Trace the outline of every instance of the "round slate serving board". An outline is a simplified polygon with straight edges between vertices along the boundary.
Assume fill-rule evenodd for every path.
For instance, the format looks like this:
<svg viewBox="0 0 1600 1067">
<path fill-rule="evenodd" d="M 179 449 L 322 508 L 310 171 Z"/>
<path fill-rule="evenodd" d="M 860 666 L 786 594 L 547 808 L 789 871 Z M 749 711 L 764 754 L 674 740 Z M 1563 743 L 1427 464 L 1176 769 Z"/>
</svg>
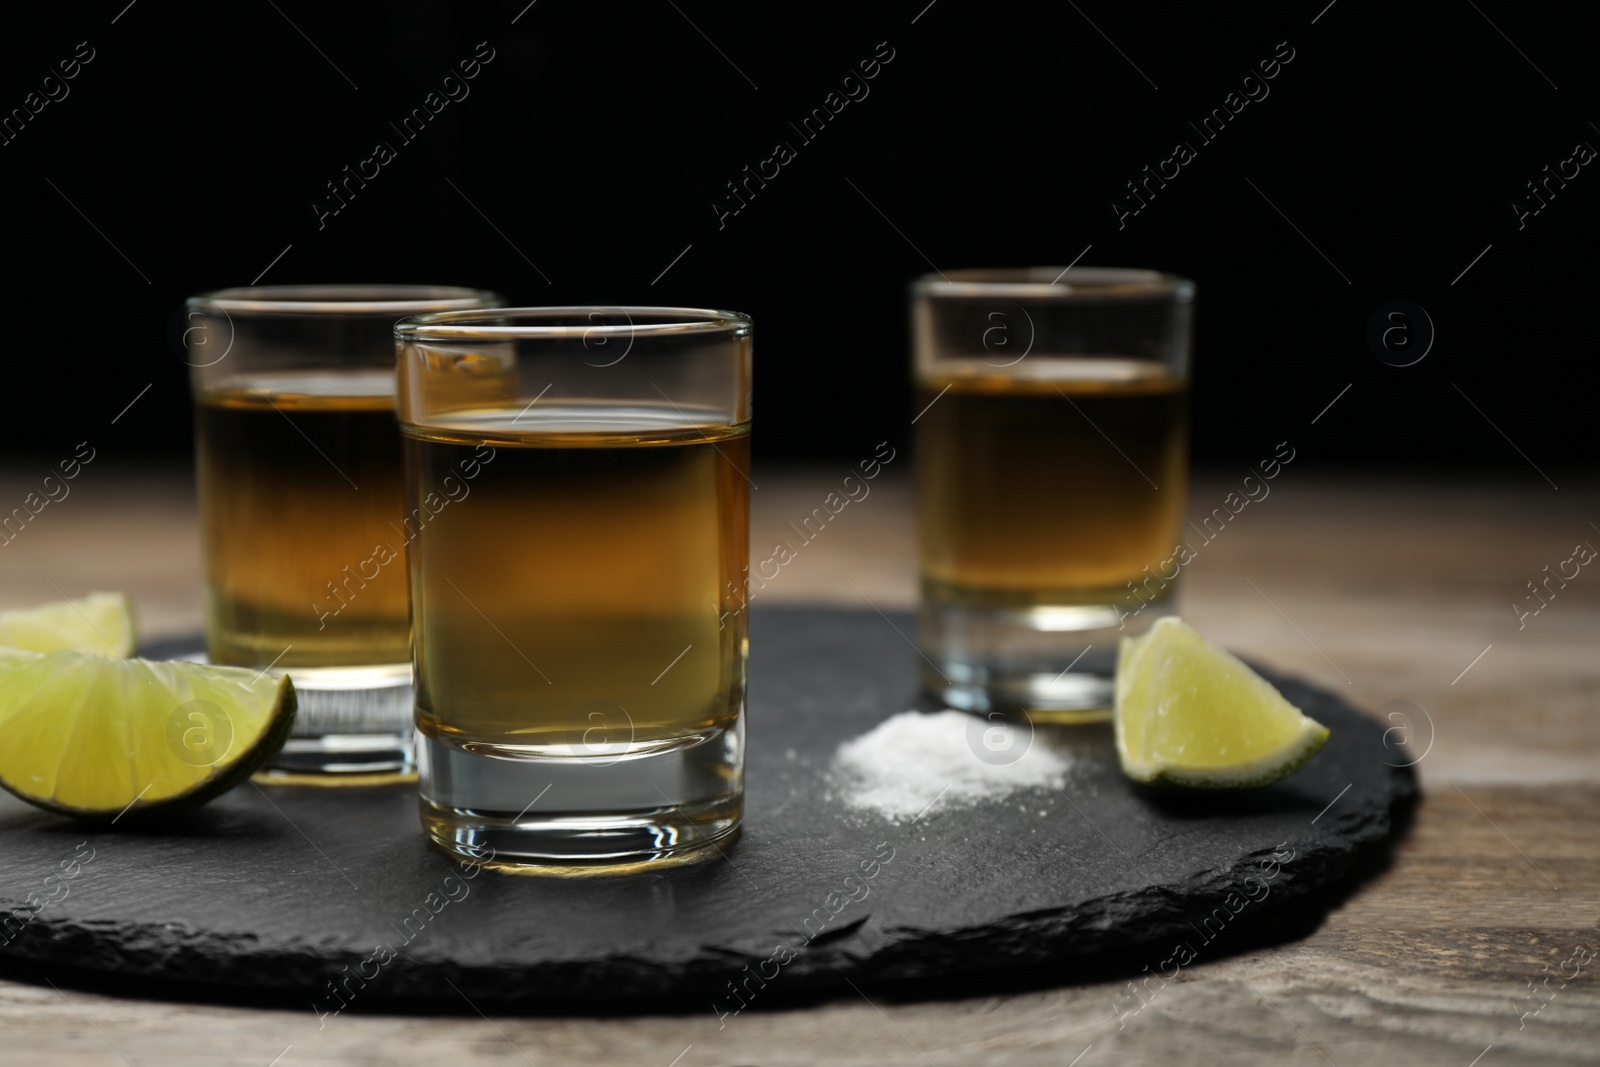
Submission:
<svg viewBox="0 0 1600 1067">
<path fill-rule="evenodd" d="M 1276 677 L 1286 696 L 1332 729 L 1332 740 L 1306 768 L 1270 788 L 1242 794 L 1161 794 L 1135 788 L 1119 772 L 1107 727 L 1038 727 L 1032 740 L 1072 759 L 1060 781 L 965 806 L 936 802 L 920 817 L 896 820 L 848 807 L 830 765 L 838 744 L 921 702 L 909 616 L 777 608 L 752 614 L 746 822 L 741 838 L 704 862 L 619 877 L 552 878 L 467 870 L 423 845 L 413 788 L 325 789 L 244 786 L 181 820 L 96 828 L 0 799 L 0 954 L 19 977 L 35 964 L 139 979 L 138 991 L 184 996 L 248 995 L 310 1002 L 320 1013 L 403 1001 L 460 1011 L 460 999 L 512 1010 L 641 1010 L 688 1003 L 721 1013 L 831 990 L 935 986 L 954 994 L 989 973 L 1114 959 L 1131 974 L 1167 970 L 1220 954 L 1240 930 L 1353 873 L 1388 836 L 1416 789 L 1404 753 L 1386 746 L 1383 728 L 1324 690 Z"/>
</svg>

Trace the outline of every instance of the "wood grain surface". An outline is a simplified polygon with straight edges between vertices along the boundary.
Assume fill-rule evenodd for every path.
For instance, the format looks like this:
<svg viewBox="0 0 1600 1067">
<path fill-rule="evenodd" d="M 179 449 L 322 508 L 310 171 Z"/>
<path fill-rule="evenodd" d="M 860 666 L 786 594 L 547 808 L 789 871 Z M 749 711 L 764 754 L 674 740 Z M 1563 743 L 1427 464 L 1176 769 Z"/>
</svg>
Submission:
<svg viewBox="0 0 1600 1067">
<path fill-rule="evenodd" d="M 1600 570 L 1540 586 L 1549 604 L 1520 620 L 1514 608 L 1583 541 L 1600 545 L 1598 485 L 1558 476 L 1559 491 L 1530 473 L 1502 481 L 1339 480 L 1291 466 L 1185 568 L 1182 613 L 1202 631 L 1244 654 L 1341 690 L 1376 715 L 1396 712 L 1396 759 L 1417 759 L 1425 797 L 1391 861 L 1300 937 L 1194 962 L 1170 981 L 1109 979 L 905 1004 L 853 996 L 803 1009 L 664 1017 L 485 1017 L 463 1002 L 437 1017 L 349 1013 L 320 1020 L 312 1011 L 145 1001 L 137 987 L 90 991 L 15 972 L 0 982 L 0 1064 L 461 1064 L 583 1063 L 670 1067 L 722 1064 L 1047 1064 L 1059 1067 L 1165 1062 L 1364 1065 L 1398 1063 L 1460 1067 L 1600 1061 Z M 0 550 L 0 608 L 109 588 L 132 593 L 147 637 L 195 632 L 202 602 L 194 502 L 187 470 L 117 467 L 107 458 L 86 469 L 68 498 L 51 504 Z M 763 594 L 774 601 L 908 608 L 916 600 L 914 530 L 908 486 L 893 467 L 806 545 Z M 848 472 L 840 469 L 756 470 L 752 553 L 783 538 Z M 1238 483 L 1227 475 L 1196 480 L 1190 511 L 1206 514 Z M 0 473 L 0 511 L 36 486 L 29 469 Z"/>
</svg>

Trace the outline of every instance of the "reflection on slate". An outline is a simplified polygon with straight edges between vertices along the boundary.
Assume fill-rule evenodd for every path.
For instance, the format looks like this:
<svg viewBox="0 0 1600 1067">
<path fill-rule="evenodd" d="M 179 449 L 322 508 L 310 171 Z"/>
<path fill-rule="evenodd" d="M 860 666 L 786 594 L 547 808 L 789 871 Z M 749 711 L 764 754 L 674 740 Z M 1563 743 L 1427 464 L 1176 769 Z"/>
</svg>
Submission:
<svg viewBox="0 0 1600 1067">
<path fill-rule="evenodd" d="M 1208 940 L 1237 932 L 1311 891 L 1338 882 L 1387 837 L 1416 787 L 1404 753 L 1384 746 L 1383 727 L 1322 690 L 1278 679 L 1287 696 L 1333 729 L 1325 751 L 1290 779 L 1253 793 L 1164 795 L 1135 788 L 1119 774 L 1107 728 L 1040 728 L 1032 743 L 1053 746 L 1070 764 L 1060 783 L 960 805 L 935 803 L 921 818 L 897 822 L 845 805 L 828 767 L 838 745 L 916 704 L 917 652 L 877 613 L 779 608 L 753 613 L 747 815 L 743 838 L 706 862 L 617 878 L 518 877 L 462 868 L 423 845 L 412 788 L 306 790 L 245 786 L 181 820 L 95 830 L 4 798 L 0 803 L 0 953 L 8 975 L 28 977 L 27 962 L 138 979 L 134 992 L 204 997 L 239 989 L 315 1005 L 319 1011 L 361 1010 L 404 999 L 460 1008 L 450 982 L 480 1007 L 638 1009 L 675 1004 L 727 1013 L 839 988 L 890 990 L 909 981 L 956 994 L 988 973 L 1112 958 L 1131 975 L 1170 960 L 1179 941 L 1204 963 Z M 909 635 L 914 620 L 896 615 L 894 624 Z"/>
</svg>

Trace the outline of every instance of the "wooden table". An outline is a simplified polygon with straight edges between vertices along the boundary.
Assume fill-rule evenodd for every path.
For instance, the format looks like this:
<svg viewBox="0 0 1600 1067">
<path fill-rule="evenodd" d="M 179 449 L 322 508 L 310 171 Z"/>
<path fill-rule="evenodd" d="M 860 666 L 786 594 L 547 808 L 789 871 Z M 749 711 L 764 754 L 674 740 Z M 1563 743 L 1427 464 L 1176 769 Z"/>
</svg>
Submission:
<svg viewBox="0 0 1600 1067">
<path fill-rule="evenodd" d="M 1118 980 L 959 1000 L 899 1004 L 852 995 L 804 1010 L 746 1012 L 720 1028 L 711 1010 L 690 1016 L 621 1018 L 339 1015 L 321 1029 L 312 1010 L 202 1006 L 75 991 L 21 981 L 0 981 L 0 1063 L 113 1064 L 588 1063 L 659 1067 L 723 1064 L 1041 1064 L 1088 1067 L 1139 1062 L 1363 1065 L 1398 1063 L 1459 1067 L 1600 1060 L 1600 580 L 1600 569 L 1587 566 L 1521 627 L 1512 606 L 1585 540 L 1600 546 L 1596 484 L 1558 476 L 1559 491 L 1530 473 L 1504 482 L 1334 480 L 1291 466 L 1186 568 L 1183 614 L 1206 634 L 1248 655 L 1316 679 L 1375 712 L 1391 701 L 1410 701 L 1424 800 L 1390 867 L 1363 885 L 1304 939 L 1191 966 L 1132 1015 L 1128 988 Z M 106 458 L 86 470 L 67 499 L 52 504 L 0 552 L 0 595 L 8 607 L 106 588 L 132 592 L 150 637 L 198 630 L 200 597 L 195 510 L 187 470 L 122 468 Z M 765 593 L 772 601 L 911 607 L 916 593 L 909 488 L 886 474 L 791 562 Z M 769 546 L 835 487 L 840 470 L 757 470 L 752 547 Z M 1237 479 L 1199 479 L 1191 498 L 1196 514 L 1218 505 Z M 21 500 L 37 479 L 20 468 L 0 476 L 0 504 Z"/>
</svg>

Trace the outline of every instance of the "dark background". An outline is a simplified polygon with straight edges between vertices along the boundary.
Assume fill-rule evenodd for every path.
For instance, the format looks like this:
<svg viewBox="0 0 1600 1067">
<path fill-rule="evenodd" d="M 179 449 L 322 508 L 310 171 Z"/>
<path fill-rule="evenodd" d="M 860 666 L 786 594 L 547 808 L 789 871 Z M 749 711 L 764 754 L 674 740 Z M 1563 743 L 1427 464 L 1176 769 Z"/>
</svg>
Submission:
<svg viewBox="0 0 1600 1067">
<path fill-rule="evenodd" d="M 114 1 L 11 12 L 0 109 L 13 108 L 85 40 L 96 57 L 0 151 L 10 275 L 8 406 L 0 443 L 10 458 L 65 455 L 85 437 L 123 457 L 186 455 L 191 437 L 184 365 L 168 347 L 169 319 L 189 293 L 252 282 L 419 282 L 495 287 L 517 303 L 687 304 L 747 310 L 757 321 L 757 452 L 768 460 L 867 455 L 880 439 L 905 440 L 908 418 L 906 282 L 929 269 L 1071 262 L 1170 269 L 1198 281 L 1194 445 L 1201 463 L 1252 462 L 1288 437 L 1315 463 L 1366 468 L 1503 466 L 1517 478 L 1589 463 L 1596 457 L 1592 256 L 1600 201 L 1600 164 L 1590 164 L 1520 230 L 1509 203 L 1580 140 L 1600 147 L 1592 20 L 1575 4 L 1299 0 L 1257 4 L 933 3 L 504 2 L 494 4 Z M 1424 306 L 1438 333 L 1432 351 L 1414 367 L 1386 366 L 1365 342 L 1368 315 L 1393 298 Z M 1282 42 L 1295 57 L 1209 146 L 1183 125 L 1211 109 Z M 389 129 L 481 43 L 494 59 L 409 145 Z M 1109 201 L 1182 137 L 1199 155 L 1120 231 Z M 895 56 L 812 144 L 790 129 L 885 41 Z M 720 229 L 711 202 L 783 139 L 799 156 Z M 320 228 L 311 201 L 385 139 L 398 156 Z"/>
</svg>

